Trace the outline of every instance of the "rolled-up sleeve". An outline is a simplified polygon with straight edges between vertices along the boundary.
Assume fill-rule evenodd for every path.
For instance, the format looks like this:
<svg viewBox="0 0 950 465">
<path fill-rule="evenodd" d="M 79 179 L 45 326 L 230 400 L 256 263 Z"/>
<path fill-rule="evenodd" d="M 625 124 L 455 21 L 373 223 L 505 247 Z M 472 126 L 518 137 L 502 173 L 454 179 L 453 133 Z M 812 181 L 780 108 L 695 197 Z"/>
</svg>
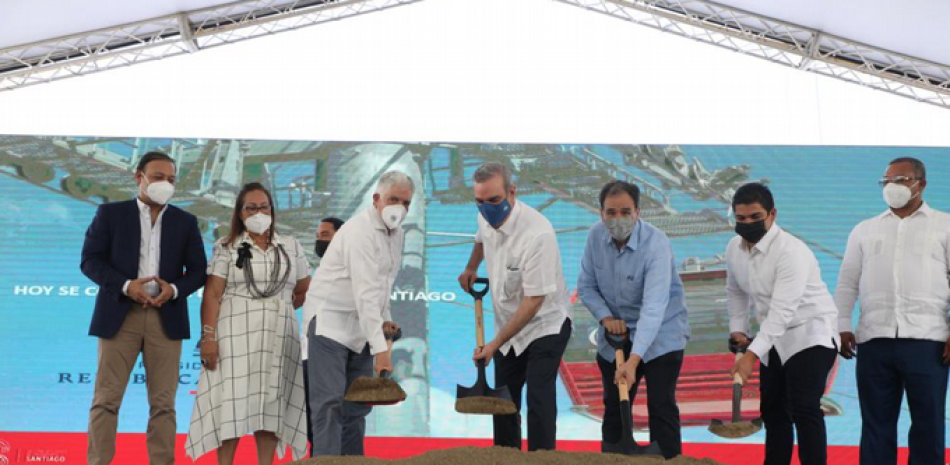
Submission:
<svg viewBox="0 0 950 465">
<path fill-rule="evenodd" d="M 217 276 L 226 280 L 227 280 L 231 266 L 232 258 L 231 249 L 224 246 L 223 240 L 217 242 L 214 246 L 211 260 L 208 263 L 207 274 Z"/>
<path fill-rule="evenodd" d="M 383 320 L 382 315 L 389 296 L 385 289 L 388 282 L 387 277 L 382 275 L 378 264 L 380 252 L 372 235 L 376 230 L 361 234 L 344 244 L 344 260 L 351 276 L 352 290 L 360 326 L 370 346 L 371 353 L 375 355 L 388 350 L 382 327 Z"/>
<path fill-rule="evenodd" d="M 727 309 L 729 317 L 729 328 L 731 334 L 737 332 L 749 335 L 751 331 L 750 318 L 750 297 L 740 286 L 733 271 L 734 263 L 727 261 L 727 282 L 726 287 L 727 305 Z"/>
<path fill-rule="evenodd" d="M 295 280 L 298 281 L 307 278 L 311 272 L 309 261 L 306 256 L 303 248 L 299 241 L 295 238 L 293 239 L 294 251 L 292 258 L 295 262 L 296 273 Z"/>
<path fill-rule="evenodd" d="M 787 249 L 777 263 L 776 276 L 767 316 L 749 349 L 761 359 L 765 358 L 777 339 L 785 334 L 790 323 L 794 318 L 803 296 L 807 285 L 809 274 L 812 267 L 810 261 L 814 259 L 813 255 L 792 249 Z"/>
<path fill-rule="evenodd" d="M 523 279 L 522 284 L 525 297 L 535 297 L 550 294 L 557 290 L 558 265 L 557 260 L 559 252 L 556 238 L 553 232 L 539 234 L 526 251 L 522 273 Z"/>
<path fill-rule="evenodd" d="M 853 317 L 854 307 L 859 295 L 859 287 L 862 271 L 863 254 L 860 245 L 862 234 L 859 226 L 854 229 L 849 236 L 845 254 L 840 269 L 834 297 L 835 304 L 838 311 L 838 327 L 840 332 L 854 332 Z"/>
<path fill-rule="evenodd" d="M 598 246 L 596 242 L 598 236 L 592 228 L 588 235 L 587 241 L 581 263 L 577 286 L 578 296 L 594 317 L 599 322 L 605 318 L 613 316 L 606 301 L 596 277 L 594 261 L 598 251 Z"/>
<path fill-rule="evenodd" d="M 658 241 L 651 244 L 649 260 L 645 267 L 644 286 L 644 294 L 636 331 L 633 337 L 631 353 L 642 357 L 653 344 L 663 322 L 670 299 L 670 290 L 672 285 L 673 263 L 672 248 L 668 241 Z"/>
</svg>

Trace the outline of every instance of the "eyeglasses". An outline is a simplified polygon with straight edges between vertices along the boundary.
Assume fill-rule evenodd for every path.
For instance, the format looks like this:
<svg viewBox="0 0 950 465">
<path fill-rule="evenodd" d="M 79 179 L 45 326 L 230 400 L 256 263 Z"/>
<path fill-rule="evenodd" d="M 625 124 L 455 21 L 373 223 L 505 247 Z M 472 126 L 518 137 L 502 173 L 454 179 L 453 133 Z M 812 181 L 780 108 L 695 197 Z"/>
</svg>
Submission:
<svg viewBox="0 0 950 465">
<path fill-rule="evenodd" d="M 881 187 L 883 187 L 890 183 L 894 183 L 903 185 L 907 186 L 913 181 L 917 181 L 921 179 L 915 177 L 899 176 L 895 176 L 893 177 L 882 177 L 878 182 Z"/>
<path fill-rule="evenodd" d="M 257 212 L 268 213 L 271 211 L 271 206 L 266 204 L 261 206 L 253 205 L 245 205 L 243 208 L 244 211 L 252 214 L 256 214 Z"/>
</svg>

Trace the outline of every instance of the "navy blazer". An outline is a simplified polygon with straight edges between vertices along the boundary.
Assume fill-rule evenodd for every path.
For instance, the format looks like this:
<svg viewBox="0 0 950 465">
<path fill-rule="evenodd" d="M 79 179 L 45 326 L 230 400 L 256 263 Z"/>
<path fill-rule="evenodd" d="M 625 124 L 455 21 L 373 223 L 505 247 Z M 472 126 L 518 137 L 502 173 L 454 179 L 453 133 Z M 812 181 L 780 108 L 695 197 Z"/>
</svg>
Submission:
<svg viewBox="0 0 950 465">
<path fill-rule="evenodd" d="M 137 202 L 133 200 L 100 205 L 85 235 L 80 268 L 83 274 L 100 286 L 89 331 L 90 335 L 108 339 L 114 337 L 123 323 L 133 301 L 121 292 L 126 281 L 138 278 L 141 235 L 140 214 Z M 178 297 L 167 302 L 160 309 L 161 321 L 167 337 L 173 340 L 190 338 L 187 297 L 205 284 L 207 261 L 196 216 L 169 204 L 162 218 L 161 246 L 158 277 L 177 287 Z"/>
</svg>

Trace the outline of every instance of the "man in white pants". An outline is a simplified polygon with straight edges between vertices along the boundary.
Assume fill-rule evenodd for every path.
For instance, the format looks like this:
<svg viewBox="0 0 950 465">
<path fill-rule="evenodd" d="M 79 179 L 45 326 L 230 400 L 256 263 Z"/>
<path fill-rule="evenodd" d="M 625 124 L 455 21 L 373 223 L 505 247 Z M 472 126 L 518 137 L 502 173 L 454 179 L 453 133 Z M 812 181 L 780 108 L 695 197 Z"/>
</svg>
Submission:
<svg viewBox="0 0 950 465">
<path fill-rule="evenodd" d="M 307 328 L 309 359 L 309 391 L 312 431 L 312 455 L 363 455 L 365 420 L 371 409 L 367 406 L 344 401 L 344 394 L 353 381 L 362 376 L 370 376 L 383 370 L 392 371 L 392 361 L 384 333 L 393 334 L 399 327 L 391 321 L 390 296 L 395 279 L 401 265 L 404 234 L 401 225 L 408 212 L 414 189 L 414 182 L 405 173 L 390 171 L 380 177 L 371 207 L 347 221 L 337 233 L 326 251 L 309 289 L 304 309 L 304 323 Z"/>
</svg>

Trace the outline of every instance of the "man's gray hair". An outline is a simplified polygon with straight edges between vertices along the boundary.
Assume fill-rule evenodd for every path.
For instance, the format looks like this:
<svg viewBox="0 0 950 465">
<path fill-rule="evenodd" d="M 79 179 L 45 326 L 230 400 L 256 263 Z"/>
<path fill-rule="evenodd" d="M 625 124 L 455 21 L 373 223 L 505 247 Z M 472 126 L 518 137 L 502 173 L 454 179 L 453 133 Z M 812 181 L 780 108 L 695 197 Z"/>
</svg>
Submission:
<svg viewBox="0 0 950 465">
<path fill-rule="evenodd" d="M 380 176 L 377 186 L 376 193 L 383 195 L 390 191 L 396 185 L 407 187 L 414 192 L 415 188 L 413 179 L 404 173 L 397 171 L 389 171 Z"/>
<path fill-rule="evenodd" d="M 504 164 L 497 162 L 488 162 L 481 165 L 474 173 L 472 178 L 475 183 L 484 183 L 498 175 L 502 176 L 505 191 L 508 191 L 512 181 L 512 174 L 510 169 Z"/>
</svg>

